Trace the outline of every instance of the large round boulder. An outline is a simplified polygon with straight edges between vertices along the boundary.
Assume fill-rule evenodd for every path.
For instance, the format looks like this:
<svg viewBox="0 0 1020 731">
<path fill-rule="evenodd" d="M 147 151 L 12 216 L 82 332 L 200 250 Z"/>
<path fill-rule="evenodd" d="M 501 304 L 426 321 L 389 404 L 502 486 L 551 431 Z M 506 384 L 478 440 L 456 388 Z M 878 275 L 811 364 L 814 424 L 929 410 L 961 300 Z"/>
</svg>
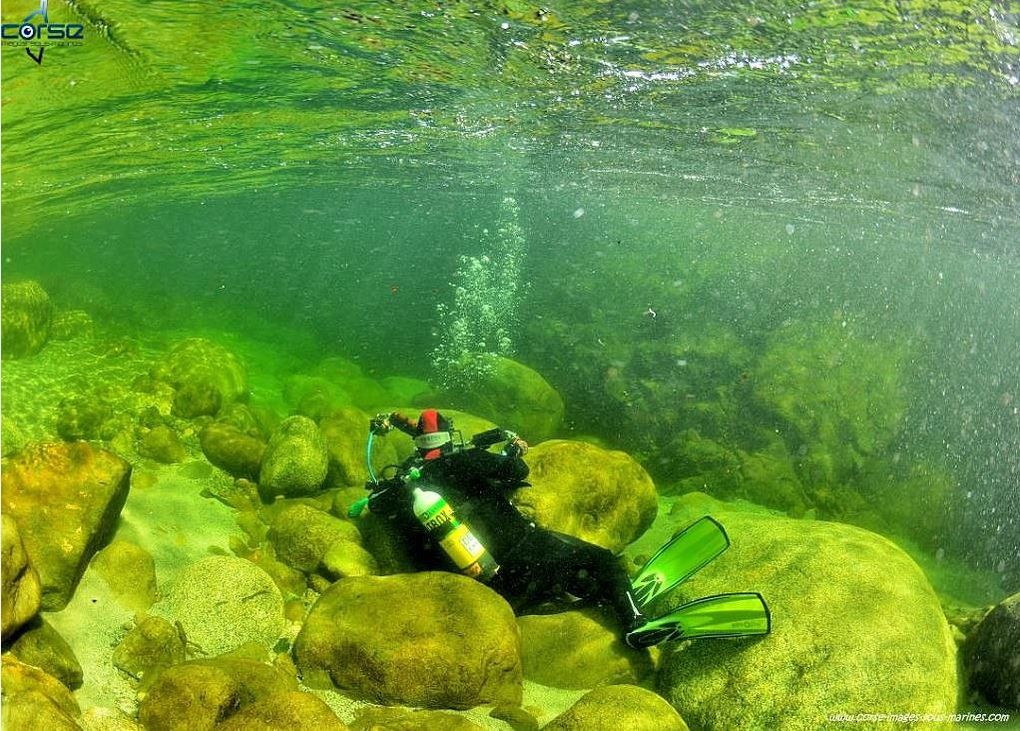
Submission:
<svg viewBox="0 0 1020 731">
<path fill-rule="evenodd" d="M 688 731 L 688 727 L 681 716 L 661 697 L 646 689 L 632 685 L 611 685 L 597 688 L 586 694 L 567 710 L 544 727 L 548 731 L 617 731 L 622 728 L 631 731 Z"/>
<path fill-rule="evenodd" d="M 215 414 L 221 407 L 234 402 L 246 400 L 248 395 L 247 375 L 244 366 L 236 356 L 221 346 L 204 338 L 190 338 L 175 344 L 152 369 L 151 374 L 154 380 L 169 384 L 177 391 L 174 400 L 174 413 L 184 418 Z"/>
<path fill-rule="evenodd" d="M 1010 597 L 992 609 L 971 632 L 962 650 L 968 670 L 970 685 L 995 704 L 1014 710 L 1020 710 L 1020 592 Z"/>
<path fill-rule="evenodd" d="M 47 294 L 38 282 L 31 280 L 19 282 L 5 283 L 0 288 L 0 315 L 2 319 L 0 326 L 0 352 L 3 358 L 19 358 L 34 354 L 42 348 L 49 337 L 53 314 L 53 307 Z"/>
<path fill-rule="evenodd" d="M 83 673 L 81 665 L 67 641 L 45 620 L 38 619 L 25 629 L 10 646 L 10 652 L 22 662 L 40 669 L 58 680 L 66 687 L 72 690 L 79 688 L 83 682 Z"/>
<path fill-rule="evenodd" d="M 139 707 L 139 717 L 145 729 L 182 729 L 210 731 L 220 723 L 256 704 L 278 695 L 297 691 L 296 679 L 267 664 L 247 659 L 227 657 L 219 657 L 185 662 L 163 670 L 149 687 Z M 230 728 L 249 728 L 235 724 Z"/>
<path fill-rule="evenodd" d="M 265 442 L 230 423 L 223 421 L 217 421 L 206 426 L 199 434 L 199 438 L 202 450 L 209 462 L 235 477 L 254 480 L 258 478 L 260 467 L 266 448 Z"/>
<path fill-rule="evenodd" d="M 43 609 L 57 611 L 66 605 L 91 558 L 111 535 L 129 492 L 131 465 L 114 453 L 93 447 L 84 442 L 36 444 L 2 461 L 2 511 L 16 520 L 26 552 L 41 581 Z"/>
<path fill-rule="evenodd" d="M 543 527 L 577 537 L 617 552 L 641 535 L 655 519 L 658 505 L 656 489 L 650 477 L 634 459 L 622 452 L 605 450 L 588 443 L 563 440 L 552 440 L 538 445 L 529 452 L 526 460 L 531 470 L 529 480 L 532 486 L 519 489 L 514 496 L 514 503 Z"/>
<path fill-rule="evenodd" d="M 774 623 L 771 636 L 728 640 L 703 640 L 685 645 L 666 645 L 660 663 L 658 689 L 696 728 L 723 729 L 743 727 L 815 729 L 832 714 L 866 712 L 882 709 L 906 709 L 919 714 L 952 714 L 956 708 L 957 686 L 955 643 L 938 599 L 920 568 L 894 543 L 876 534 L 844 524 L 785 518 L 753 508 L 728 509 L 725 504 L 695 493 L 676 500 L 670 512 L 628 552 L 649 552 L 671 534 L 708 512 L 725 524 L 731 540 L 729 551 L 657 604 L 656 613 L 701 596 L 738 591 L 760 590 L 770 606 Z"/>
<path fill-rule="evenodd" d="M 303 416 L 293 416 L 284 420 L 270 439 L 263 456 L 259 474 L 259 491 L 265 501 L 272 501 L 276 496 L 295 497 L 313 494 L 322 486 L 327 476 L 329 456 L 325 441 L 315 422 Z"/>
<path fill-rule="evenodd" d="M 332 551 L 334 561 L 339 564 L 345 555 L 360 558 L 361 570 L 356 569 L 355 561 L 343 575 L 360 575 L 376 573 L 375 561 L 361 546 L 359 531 L 354 525 L 308 505 L 296 504 L 285 508 L 274 519 L 268 536 L 274 547 L 276 556 L 282 562 L 292 568 L 308 573 L 323 570 L 330 573 L 324 564 L 324 559 Z"/>
<path fill-rule="evenodd" d="M 77 722 L 81 710 L 70 690 L 57 680 L 40 669 L 22 662 L 8 653 L 3 656 L 0 674 L 0 688 L 2 692 L 2 726 L 5 731 L 36 731 L 43 728 L 53 731 L 80 731 L 81 727 Z"/>
<path fill-rule="evenodd" d="M 209 655 L 223 654 L 252 641 L 270 649 L 278 640 L 284 624 L 282 595 L 270 576 L 250 561 L 228 556 L 209 556 L 183 569 L 164 591 L 164 596 L 150 608 L 150 613 L 180 625 L 188 640 Z"/>
<path fill-rule="evenodd" d="M 368 441 L 369 414 L 354 407 L 342 407 L 333 410 L 319 422 L 319 426 L 327 445 L 329 456 L 329 472 L 330 484 L 337 487 L 355 485 L 362 487 L 369 479 L 366 457 Z M 378 474 L 384 466 L 398 462 L 397 454 L 392 440 L 374 437 L 372 448 L 372 459 L 373 469 Z"/>
<path fill-rule="evenodd" d="M 135 544 L 121 539 L 116 539 L 97 553 L 90 565 L 107 584 L 116 600 L 124 607 L 133 611 L 146 611 L 156 599 L 157 591 L 154 559 L 146 550 Z"/>
<path fill-rule="evenodd" d="M 620 640 L 618 628 L 606 622 L 605 618 L 591 611 L 569 611 L 555 614 L 522 616 L 518 618 L 522 639 L 523 672 L 526 679 L 544 685 L 567 689 L 589 689 L 600 685 L 639 682 L 652 673 L 653 668 L 648 652 L 630 649 Z"/>
<path fill-rule="evenodd" d="M 306 683 L 334 687 L 384 705 L 400 704 L 431 708 L 467 708 L 483 704 L 519 704 L 522 698 L 520 635 L 510 606 L 496 593 L 468 577 L 442 572 L 427 572 L 379 577 L 343 578 L 329 587 L 314 604 L 294 644 L 294 657 Z"/>
<path fill-rule="evenodd" d="M 315 729 L 315 731 L 344 731 L 348 728 L 336 715 L 324 701 L 309 693 L 293 690 L 268 695 L 246 706 L 217 726 L 216 731 L 279 731 L 283 729 Z"/>
<path fill-rule="evenodd" d="M 2 628 L 2 637 L 5 641 L 36 615 L 41 607 L 41 587 L 38 574 L 30 563 L 21 538 L 16 521 L 6 513 L 0 516 L 2 522 L 0 558 L 0 571 L 2 578 L 0 589 Z"/>
<path fill-rule="evenodd" d="M 536 443 L 553 437 L 562 422 L 564 411 L 563 400 L 553 387 L 536 371 L 514 360 L 493 354 L 483 361 L 484 366 L 473 378 L 458 385 L 457 390 L 449 390 L 440 396 L 444 404 L 476 413 L 506 428 L 518 431 L 527 441 Z"/>
</svg>

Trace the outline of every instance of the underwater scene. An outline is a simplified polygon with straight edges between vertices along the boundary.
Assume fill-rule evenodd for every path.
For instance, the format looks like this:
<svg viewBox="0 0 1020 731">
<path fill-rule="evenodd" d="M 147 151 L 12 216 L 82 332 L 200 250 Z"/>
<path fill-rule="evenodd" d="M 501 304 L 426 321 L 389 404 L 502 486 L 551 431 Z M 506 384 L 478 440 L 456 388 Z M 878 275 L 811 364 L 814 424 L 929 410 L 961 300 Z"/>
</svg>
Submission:
<svg viewBox="0 0 1020 731">
<path fill-rule="evenodd" d="M 7 0 L 2 11 L 2 384 L 2 720 L 5 731 L 371 729 L 604 731 L 1020 728 L 1020 4 L 1011 0 L 549 0 L 285 1 Z"/>
</svg>

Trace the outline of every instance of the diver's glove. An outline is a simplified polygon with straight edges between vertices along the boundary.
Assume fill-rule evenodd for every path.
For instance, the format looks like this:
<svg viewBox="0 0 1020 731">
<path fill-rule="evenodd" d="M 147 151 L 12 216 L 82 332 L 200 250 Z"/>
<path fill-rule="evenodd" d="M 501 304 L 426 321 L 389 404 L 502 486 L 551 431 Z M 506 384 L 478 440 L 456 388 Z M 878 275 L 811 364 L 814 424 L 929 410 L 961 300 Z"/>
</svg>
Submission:
<svg viewBox="0 0 1020 731">
<path fill-rule="evenodd" d="M 375 434 L 380 435 L 385 435 L 394 428 L 390 421 L 390 414 L 380 413 L 371 419 L 370 424 L 370 431 Z"/>
<path fill-rule="evenodd" d="M 529 448 L 528 444 L 515 433 L 510 431 L 505 431 L 505 437 L 508 443 L 503 451 L 505 455 L 512 458 L 516 458 L 524 456 L 527 452 Z"/>
</svg>

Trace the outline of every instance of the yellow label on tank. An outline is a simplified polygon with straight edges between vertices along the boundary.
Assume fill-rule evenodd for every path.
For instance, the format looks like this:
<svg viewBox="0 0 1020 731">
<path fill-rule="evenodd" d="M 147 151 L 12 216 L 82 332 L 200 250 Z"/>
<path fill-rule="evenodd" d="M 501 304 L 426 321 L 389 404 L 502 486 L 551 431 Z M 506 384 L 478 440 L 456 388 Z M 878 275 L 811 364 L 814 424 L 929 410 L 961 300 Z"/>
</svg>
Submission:
<svg viewBox="0 0 1020 731">
<path fill-rule="evenodd" d="M 442 547 L 462 572 L 475 563 L 485 550 L 464 524 L 461 524 L 440 542 Z"/>
</svg>

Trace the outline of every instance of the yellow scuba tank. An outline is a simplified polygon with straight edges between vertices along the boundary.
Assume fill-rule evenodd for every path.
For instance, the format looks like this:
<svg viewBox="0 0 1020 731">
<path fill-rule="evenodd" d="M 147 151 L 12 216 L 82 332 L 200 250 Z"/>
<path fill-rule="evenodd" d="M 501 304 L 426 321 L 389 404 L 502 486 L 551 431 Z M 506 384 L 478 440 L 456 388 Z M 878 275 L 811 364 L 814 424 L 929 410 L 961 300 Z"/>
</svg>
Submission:
<svg viewBox="0 0 1020 731">
<path fill-rule="evenodd" d="M 442 496 L 435 492 L 416 487 L 413 491 L 413 512 L 420 523 L 439 544 L 462 573 L 483 582 L 487 582 L 493 578 L 499 567 L 495 560 L 488 551 L 473 534 L 467 525 L 459 520 L 451 507 Z"/>
</svg>

